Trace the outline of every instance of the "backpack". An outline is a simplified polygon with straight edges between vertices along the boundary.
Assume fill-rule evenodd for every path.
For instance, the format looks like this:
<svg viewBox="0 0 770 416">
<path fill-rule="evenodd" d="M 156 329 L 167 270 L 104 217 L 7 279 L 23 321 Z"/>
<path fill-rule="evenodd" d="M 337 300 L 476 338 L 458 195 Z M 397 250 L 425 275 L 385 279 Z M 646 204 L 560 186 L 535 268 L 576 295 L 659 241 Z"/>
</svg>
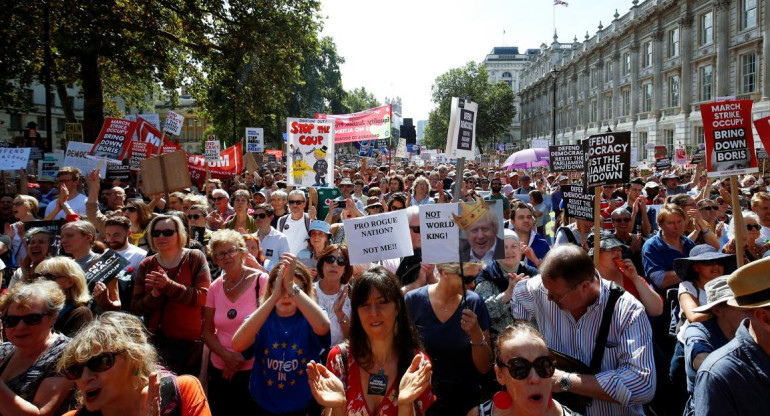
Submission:
<svg viewBox="0 0 770 416">
<path fill-rule="evenodd" d="M 562 231 L 567 238 L 569 243 L 571 243 L 580 246 L 581 244 L 577 242 L 576 238 L 574 234 L 570 228 L 566 226 L 562 226 L 557 229 L 556 235 L 560 231 Z"/>
<path fill-rule="evenodd" d="M 288 219 L 291 214 L 287 214 L 279 218 L 277 225 L 278 225 L 277 231 L 278 230 L 279 232 L 283 232 L 284 227 Z M 310 220 L 309 216 L 305 213 L 303 213 L 303 215 L 305 226 L 306 231 L 309 233 L 310 224 Z"/>
</svg>

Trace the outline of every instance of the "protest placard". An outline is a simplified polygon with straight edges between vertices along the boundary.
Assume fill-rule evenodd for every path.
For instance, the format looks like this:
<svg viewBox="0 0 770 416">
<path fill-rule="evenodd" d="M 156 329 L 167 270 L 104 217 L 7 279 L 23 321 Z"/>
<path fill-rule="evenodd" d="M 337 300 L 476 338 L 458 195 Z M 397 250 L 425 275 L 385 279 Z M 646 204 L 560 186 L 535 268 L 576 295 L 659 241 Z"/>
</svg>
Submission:
<svg viewBox="0 0 770 416">
<path fill-rule="evenodd" d="M 163 130 L 173 135 L 177 135 L 178 136 L 181 132 L 184 120 L 184 116 L 181 115 L 174 112 L 169 111 L 166 115 L 166 117 Z"/>
<path fill-rule="evenodd" d="M 503 215 L 503 205 L 501 200 L 489 200 L 472 203 L 460 203 L 459 213 L 461 217 L 465 217 L 466 227 L 461 223 L 459 229 L 459 243 L 458 248 L 460 261 L 464 261 L 496 259 L 501 259 L 505 257 L 504 243 L 503 239 L 504 235 L 503 226 L 504 222 Z M 467 220 L 468 216 L 477 216 L 476 220 Z M 527 194 L 527 203 L 529 198 Z"/>
<path fill-rule="evenodd" d="M 663 157 L 661 158 L 656 158 L 655 161 L 655 169 L 657 172 L 661 172 L 672 168 L 671 157 Z"/>
<path fill-rule="evenodd" d="M 582 145 L 559 145 L 557 146 L 548 146 L 550 157 L 549 163 L 550 163 L 549 170 L 556 172 L 578 172 L 585 171 L 585 158 Z"/>
<path fill-rule="evenodd" d="M 0 170 L 15 170 L 26 169 L 30 159 L 31 148 L 0 148 Z"/>
<path fill-rule="evenodd" d="M 287 180 L 289 185 L 296 186 L 327 186 L 333 182 L 334 152 L 334 134 L 333 121 L 326 119 L 309 119 L 287 118 L 288 145 L 287 164 Z"/>
<path fill-rule="evenodd" d="M 200 155 L 188 155 L 188 169 L 193 181 L 201 187 L 205 181 L 207 169 L 212 179 L 226 179 L 241 173 L 244 166 L 241 141 L 236 144 L 219 153 L 218 159 L 212 162 L 207 162 L 204 156 Z"/>
<path fill-rule="evenodd" d="M 207 228 L 203 227 L 195 226 L 190 226 L 191 234 L 191 238 L 194 240 L 199 242 L 205 246 L 207 244 L 205 236 Z"/>
<path fill-rule="evenodd" d="M 335 144 L 358 142 L 366 140 L 387 139 L 391 137 L 392 105 L 387 105 L 373 108 L 350 114 L 331 115 L 316 113 L 316 119 L 325 119 L 332 120 L 334 133 L 333 139 Z"/>
<path fill-rule="evenodd" d="M 706 158 L 708 177 L 715 177 L 758 172 L 757 161 L 754 152 L 754 145 L 751 114 L 753 100 L 727 100 L 700 104 L 706 147 Z"/>
<path fill-rule="evenodd" d="M 678 165 L 685 165 L 688 163 L 687 152 L 685 147 L 684 147 L 680 142 L 678 146 L 675 150 L 675 152 L 674 163 Z"/>
<path fill-rule="evenodd" d="M 451 112 L 445 153 L 453 158 L 462 158 L 473 159 L 475 156 L 476 124 L 478 112 L 478 104 L 471 101 L 453 96 L 450 108 Z"/>
<path fill-rule="evenodd" d="M 102 128 L 89 154 L 93 158 L 118 163 L 123 160 L 130 144 L 138 123 L 129 120 L 114 118 L 106 118 Z"/>
<path fill-rule="evenodd" d="M 159 193 L 168 193 L 182 190 L 192 185 L 190 172 L 188 166 L 187 154 L 183 151 L 175 152 L 147 159 L 140 162 L 140 168 L 143 180 L 143 192 L 147 195 L 151 195 Z"/>
<path fill-rule="evenodd" d="M 405 158 L 408 156 L 407 153 L 407 148 L 406 139 L 404 138 L 399 138 L 398 146 L 397 147 L 395 156 L 398 158 Z"/>
<path fill-rule="evenodd" d="M 77 168 L 85 175 L 98 167 L 100 171 L 100 177 L 105 179 L 106 173 L 107 162 L 96 160 L 87 157 L 93 146 L 91 143 L 73 142 L 69 142 L 64 157 L 63 166 L 69 166 Z"/>
<path fill-rule="evenodd" d="M 770 148 L 770 116 L 761 118 L 754 121 L 754 125 L 756 128 L 759 137 L 762 144 L 762 149 L 757 148 L 757 158 L 760 158 L 759 152 L 761 149 L 764 153 L 764 157 L 767 158 L 767 154 L 766 150 Z"/>
<path fill-rule="evenodd" d="M 433 204 L 420 206 L 420 238 L 423 262 L 432 264 L 459 261 L 459 253 L 457 249 L 459 246 L 459 229 L 451 216 L 458 213 L 458 203 L 447 203 L 445 204 Z"/>
<path fill-rule="evenodd" d="M 133 141 L 129 150 L 129 164 L 130 170 L 134 171 L 138 171 L 140 168 L 140 162 L 146 159 L 151 156 L 149 153 L 149 145 L 145 142 L 137 141 Z"/>
<path fill-rule="evenodd" d="M 264 151 L 264 135 L 263 128 L 245 128 L 246 152 L 251 152 L 260 153 Z"/>
<path fill-rule="evenodd" d="M 563 193 L 564 207 L 568 216 L 573 218 L 577 218 L 592 221 L 594 220 L 594 195 L 585 193 L 585 188 L 581 185 L 574 185 L 563 185 L 560 187 Z"/>
<path fill-rule="evenodd" d="M 205 143 L 205 154 L 204 152 L 206 162 L 216 162 L 219 160 L 220 146 L 220 140 L 206 140 Z"/>
<path fill-rule="evenodd" d="M 343 220 L 349 254 L 350 264 L 360 264 L 364 263 L 409 256 L 413 254 L 406 210 L 399 210 L 386 213 Z"/>
<path fill-rule="evenodd" d="M 38 160 L 38 180 L 43 181 L 48 181 L 55 182 L 58 172 L 63 165 L 62 164 L 64 157 L 64 153 L 44 153 L 44 159 Z"/>
<path fill-rule="evenodd" d="M 161 129 L 160 117 L 158 113 L 147 113 L 145 114 L 138 114 L 137 117 L 137 122 L 139 118 L 140 118 L 151 124 L 154 128 L 160 131 Z"/>
<path fill-rule="evenodd" d="M 610 132 L 590 136 L 582 142 L 586 159 L 586 187 L 591 189 L 597 186 L 628 183 L 630 174 L 630 132 Z"/>
<path fill-rule="evenodd" d="M 90 289 L 93 290 L 93 288 L 97 282 L 101 282 L 106 285 L 120 273 L 125 267 L 129 265 L 129 261 L 111 249 L 107 249 L 102 255 L 85 270 L 86 281 Z"/>
<path fill-rule="evenodd" d="M 81 142 L 83 141 L 83 137 L 82 124 L 80 123 L 65 123 L 65 137 L 67 141 L 74 141 Z"/>
<path fill-rule="evenodd" d="M 130 180 L 130 166 L 127 164 L 122 164 L 108 163 L 107 168 L 106 175 L 106 179 L 110 181 L 117 180 L 127 181 Z"/>
</svg>

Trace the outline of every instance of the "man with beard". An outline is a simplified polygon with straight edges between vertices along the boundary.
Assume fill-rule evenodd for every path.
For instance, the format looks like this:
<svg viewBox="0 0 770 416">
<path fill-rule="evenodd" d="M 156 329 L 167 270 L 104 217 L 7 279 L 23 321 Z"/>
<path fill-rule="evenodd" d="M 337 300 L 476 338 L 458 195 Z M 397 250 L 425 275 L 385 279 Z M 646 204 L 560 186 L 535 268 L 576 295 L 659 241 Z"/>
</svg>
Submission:
<svg viewBox="0 0 770 416">
<path fill-rule="evenodd" d="M 131 224 L 129 218 L 122 216 L 114 216 L 107 219 L 104 224 L 104 231 L 102 235 L 105 243 L 108 247 L 130 262 L 124 273 L 118 276 L 119 295 L 121 302 L 121 306 L 124 310 L 128 310 L 133 294 L 133 280 L 135 273 L 138 271 L 140 262 L 146 257 L 147 252 L 143 249 L 133 245 L 128 242 L 128 238 Z M 96 285 L 104 286 L 103 282 Z M 95 294 L 97 290 L 95 286 L 94 290 Z M 106 287 L 99 289 L 106 289 Z"/>
<path fill-rule="evenodd" d="M 503 204 L 503 212 L 504 218 L 509 218 L 510 214 L 510 200 L 506 196 L 501 194 L 502 186 L 502 182 L 500 178 L 493 178 L 490 183 L 491 189 L 491 194 L 486 196 L 484 199 L 488 201 L 493 200 L 501 200 Z"/>
</svg>

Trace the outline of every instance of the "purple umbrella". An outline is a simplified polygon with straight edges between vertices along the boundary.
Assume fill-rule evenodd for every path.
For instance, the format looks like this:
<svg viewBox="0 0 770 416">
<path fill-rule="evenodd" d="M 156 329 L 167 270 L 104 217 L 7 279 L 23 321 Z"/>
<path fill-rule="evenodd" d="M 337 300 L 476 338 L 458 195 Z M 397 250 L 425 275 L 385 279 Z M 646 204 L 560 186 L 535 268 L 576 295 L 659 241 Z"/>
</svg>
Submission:
<svg viewBox="0 0 770 416">
<path fill-rule="evenodd" d="M 511 169 L 523 169 L 540 166 L 545 166 L 549 164 L 549 149 L 535 148 L 533 149 L 525 149 L 514 153 L 506 159 L 502 166 Z"/>
</svg>

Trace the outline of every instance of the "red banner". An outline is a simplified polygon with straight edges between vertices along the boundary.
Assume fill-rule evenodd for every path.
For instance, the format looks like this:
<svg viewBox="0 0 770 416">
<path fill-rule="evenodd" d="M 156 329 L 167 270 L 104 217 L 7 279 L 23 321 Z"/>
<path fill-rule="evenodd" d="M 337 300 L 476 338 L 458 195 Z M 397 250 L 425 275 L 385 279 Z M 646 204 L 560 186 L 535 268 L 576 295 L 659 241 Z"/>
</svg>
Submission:
<svg viewBox="0 0 770 416">
<path fill-rule="evenodd" d="M 149 157 L 158 155 L 158 145 L 159 147 L 162 139 L 163 143 L 161 154 L 165 154 L 180 150 L 182 149 L 175 143 L 165 139 L 164 135 L 149 122 L 139 117 L 138 116 L 137 121 L 139 125 L 138 132 L 138 141 L 143 142 L 148 144 L 147 153 Z"/>
<path fill-rule="evenodd" d="M 770 147 L 770 116 L 753 121 L 756 128 L 763 147 L 767 151 Z"/>
<path fill-rule="evenodd" d="M 225 179 L 230 178 L 240 173 L 243 168 L 242 144 L 239 142 L 221 152 L 218 162 L 206 162 L 204 155 L 188 155 L 188 165 L 192 179 L 196 184 L 201 185 L 205 181 L 206 175 L 206 167 L 208 167 L 212 178 L 219 179 Z"/>
<path fill-rule="evenodd" d="M 388 139 L 391 137 L 392 108 L 390 104 L 385 106 L 377 107 L 355 113 L 338 115 L 316 114 L 316 119 L 333 119 L 335 122 L 335 134 L 334 139 L 335 144 L 348 143 L 367 140 Z"/>
<path fill-rule="evenodd" d="M 754 153 L 754 146 L 751 115 L 753 100 L 727 100 L 700 104 L 705 136 L 707 169 L 710 177 L 725 176 L 757 172 L 757 160 Z"/>
</svg>

